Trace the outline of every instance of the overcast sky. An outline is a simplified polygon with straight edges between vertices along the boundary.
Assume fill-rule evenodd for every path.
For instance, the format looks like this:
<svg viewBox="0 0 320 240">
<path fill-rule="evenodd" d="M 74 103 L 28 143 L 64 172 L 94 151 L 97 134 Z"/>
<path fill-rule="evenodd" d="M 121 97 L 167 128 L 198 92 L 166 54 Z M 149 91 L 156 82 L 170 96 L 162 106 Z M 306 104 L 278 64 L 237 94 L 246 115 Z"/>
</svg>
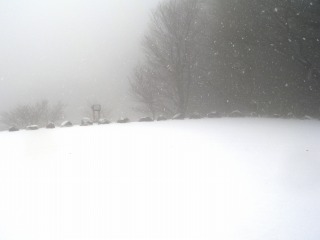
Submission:
<svg viewBox="0 0 320 240">
<path fill-rule="evenodd" d="M 82 114 L 83 108 L 89 103 L 97 102 L 113 109 L 113 114 L 116 118 L 126 110 L 127 84 L 128 78 L 135 64 L 139 62 L 141 57 L 141 40 L 147 27 L 151 9 L 155 7 L 159 0 L 0 0 L 0 111 L 5 111 L 18 104 L 29 103 L 42 99 L 48 99 L 53 102 L 60 100 L 67 104 L 70 117 L 77 113 Z"/>
</svg>

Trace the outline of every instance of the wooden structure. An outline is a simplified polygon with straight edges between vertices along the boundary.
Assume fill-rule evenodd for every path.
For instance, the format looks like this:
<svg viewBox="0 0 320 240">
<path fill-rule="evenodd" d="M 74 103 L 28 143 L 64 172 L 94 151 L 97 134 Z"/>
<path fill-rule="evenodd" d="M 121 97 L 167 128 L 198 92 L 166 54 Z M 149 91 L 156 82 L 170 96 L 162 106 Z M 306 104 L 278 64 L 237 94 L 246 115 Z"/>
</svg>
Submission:
<svg viewBox="0 0 320 240">
<path fill-rule="evenodd" d="M 101 105 L 97 104 L 93 104 L 95 105 L 92 105 L 91 109 L 92 109 L 93 118 L 93 122 L 97 123 L 99 120 L 101 116 Z"/>
</svg>

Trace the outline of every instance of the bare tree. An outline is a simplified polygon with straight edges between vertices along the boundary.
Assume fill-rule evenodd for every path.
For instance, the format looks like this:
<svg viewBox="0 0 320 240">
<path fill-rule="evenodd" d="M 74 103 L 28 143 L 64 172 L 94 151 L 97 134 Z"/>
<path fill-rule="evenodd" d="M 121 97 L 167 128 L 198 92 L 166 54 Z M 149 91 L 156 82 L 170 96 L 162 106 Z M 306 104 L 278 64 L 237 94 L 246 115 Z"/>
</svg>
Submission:
<svg viewBox="0 0 320 240">
<path fill-rule="evenodd" d="M 65 106 L 61 103 L 57 103 L 56 105 L 51 106 L 47 100 L 43 100 L 38 102 L 33 105 L 22 105 L 17 107 L 11 111 L 2 113 L 0 121 L 4 124 L 8 126 L 15 126 L 21 128 L 23 128 L 29 125 L 33 125 L 34 124 L 44 126 L 50 121 L 55 122 L 60 120 L 63 118 Z"/>
<path fill-rule="evenodd" d="M 168 0 L 161 3 L 152 14 L 151 18 L 150 27 L 143 42 L 145 57 L 144 67 L 136 72 L 131 84 L 131 90 L 135 93 L 136 99 L 143 103 L 151 113 L 159 111 L 163 108 L 184 114 L 194 110 L 202 112 L 216 110 L 226 112 L 232 111 L 237 109 L 248 114 L 254 111 L 263 114 L 273 115 L 275 113 L 285 116 L 290 112 L 301 116 L 305 115 L 319 116 L 320 70 L 320 2 L 312 0 L 196 0 Z"/>
<path fill-rule="evenodd" d="M 56 122 L 63 119 L 64 117 L 64 110 L 66 106 L 61 102 L 59 102 L 54 105 L 50 107 L 49 108 L 48 119 L 45 120 L 49 121 Z"/>
<path fill-rule="evenodd" d="M 143 112 L 146 110 L 151 113 L 152 117 L 155 118 L 157 110 L 157 106 L 159 101 L 159 92 L 157 86 L 157 84 L 154 78 L 150 77 L 150 75 L 152 75 L 147 68 L 142 66 L 139 66 L 135 69 L 132 80 L 130 82 L 130 91 L 133 96 L 138 102 L 143 104 L 146 107 L 139 110 Z"/>
<path fill-rule="evenodd" d="M 198 38 L 203 30 L 202 22 L 200 16 L 200 0 L 170 0 L 159 5 L 152 15 L 150 29 L 144 40 L 143 45 L 145 51 L 147 68 L 151 71 L 158 73 L 153 78 L 146 81 L 151 81 L 151 85 L 155 85 L 152 81 L 156 81 L 158 86 L 159 82 L 166 88 L 159 88 L 163 91 L 158 92 L 167 102 L 172 104 L 171 109 L 177 108 L 179 112 L 185 114 L 187 110 L 191 87 L 193 83 L 198 78 L 196 71 L 198 60 Z M 146 82 L 139 77 L 136 80 L 141 84 L 135 84 L 146 87 Z M 149 96 L 147 101 L 149 102 L 149 107 L 154 108 L 153 99 Z"/>
</svg>

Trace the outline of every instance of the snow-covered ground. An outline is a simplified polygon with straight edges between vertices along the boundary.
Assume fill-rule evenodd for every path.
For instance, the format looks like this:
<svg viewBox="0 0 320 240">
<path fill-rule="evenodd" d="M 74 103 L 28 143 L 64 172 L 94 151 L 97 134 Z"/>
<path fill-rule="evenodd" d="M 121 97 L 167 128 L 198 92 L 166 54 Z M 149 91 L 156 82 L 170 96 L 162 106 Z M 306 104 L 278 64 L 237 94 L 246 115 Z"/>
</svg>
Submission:
<svg viewBox="0 0 320 240">
<path fill-rule="evenodd" d="M 314 121 L 239 119 L 217 119 L 213 120 L 196 120 L 119 124 L 59 129 L 0 133 L 0 240 L 12 240 L 145 239 L 164 239 L 271 240 L 276 239 L 285 240 L 320 240 L 320 122 Z"/>
</svg>

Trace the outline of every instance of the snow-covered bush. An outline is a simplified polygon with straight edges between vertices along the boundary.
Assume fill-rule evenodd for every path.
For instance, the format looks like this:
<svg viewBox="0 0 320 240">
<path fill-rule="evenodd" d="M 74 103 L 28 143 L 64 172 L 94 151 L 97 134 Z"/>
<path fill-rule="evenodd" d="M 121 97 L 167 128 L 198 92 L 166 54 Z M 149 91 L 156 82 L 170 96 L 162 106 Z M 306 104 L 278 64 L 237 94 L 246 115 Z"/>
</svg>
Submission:
<svg viewBox="0 0 320 240">
<path fill-rule="evenodd" d="M 86 126 L 93 125 L 93 123 L 90 118 L 82 118 L 80 126 L 81 125 L 82 126 Z"/>
<path fill-rule="evenodd" d="M 46 126 L 47 129 L 54 129 L 55 128 L 55 124 L 51 122 L 49 122 Z"/>
<path fill-rule="evenodd" d="M 259 114 L 255 113 L 257 112 L 252 112 L 251 111 L 250 116 L 255 118 L 259 117 Z"/>
<path fill-rule="evenodd" d="M 179 113 L 175 115 L 174 115 L 172 119 L 175 120 L 183 120 L 185 118 L 184 114 L 180 113 Z"/>
<path fill-rule="evenodd" d="M 18 128 L 14 126 L 13 126 L 9 128 L 9 132 L 14 132 L 19 131 L 19 128 Z"/>
<path fill-rule="evenodd" d="M 119 123 L 126 123 L 130 122 L 129 118 L 121 118 L 116 122 Z"/>
<path fill-rule="evenodd" d="M 238 110 L 234 110 L 236 111 L 231 112 L 229 116 L 232 117 L 236 118 L 237 117 L 244 117 L 244 114 Z"/>
<path fill-rule="evenodd" d="M 29 130 L 38 130 L 39 128 L 39 126 L 37 125 L 29 125 L 31 126 L 27 126 L 26 129 Z"/>
<path fill-rule="evenodd" d="M 201 119 L 202 118 L 201 114 L 197 113 L 199 112 L 195 112 L 191 114 L 189 118 L 192 119 Z"/>
<path fill-rule="evenodd" d="M 286 117 L 286 118 L 291 119 L 295 117 L 293 113 L 291 112 L 289 112 Z"/>
<path fill-rule="evenodd" d="M 160 115 L 157 119 L 157 121 L 164 121 L 168 119 L 162 115 Z"/>
<path fill-rule="evenodd" d="M 210 118 L 220 118 L 221 116 L 221 114 L 217 112 L 213 111 L 215 112 L 211 112 L 207 114 L 207 117 Z"/>
<path fill-rule="evenodd" d="M 74 125 L 69 121 L 64 121 L 61 125 L 61 127 L 71 127 Z"/>
<path fill-rule="evenodd" d="M 140 118 L 139 121 L 140 122 L 151 122 L 154 120 L 150 117 L 142 117 L 144 118 Z"/>
<path fill-rule="evenodd" d="M 98 123 L 99 125 L 110 124 L 110 121 L 106 119 L 102 118 L 103 119 L 99 119 Z"/>
<path fill-rule="evenodd" d="M 306 120 L 313 120 L 313 118 L 307 115 L 306 115 L 301 119 Z"/>
</svg>

